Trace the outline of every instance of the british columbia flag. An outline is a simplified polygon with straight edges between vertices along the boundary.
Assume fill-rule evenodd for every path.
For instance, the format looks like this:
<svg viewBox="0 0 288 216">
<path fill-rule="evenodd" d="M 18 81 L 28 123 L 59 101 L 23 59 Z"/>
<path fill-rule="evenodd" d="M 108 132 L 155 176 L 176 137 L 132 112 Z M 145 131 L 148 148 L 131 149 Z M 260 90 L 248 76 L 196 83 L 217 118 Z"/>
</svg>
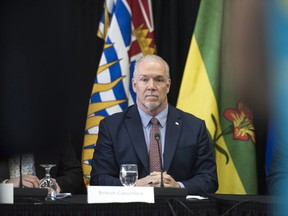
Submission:
<svg viewBox="0 0 288 216">
<path fill-rule="evenodd" d="M 151 4 L 150 0 L 105 0 L 103 11 L 97 35 L 105 41 L 101 58 L 96 74 L 88 109 L 84 141 L 82 151 L 82 165 L 86 186 L 90 183 L 91 162 L 98 135 L 98 127 L 101 120 L 105 117 L 124 110 L 135 102 L 135 95 L 132 89 L 131 81 L 133 74 L 135 64 L 138 59 L 148 54 L 153 54 L 156 52 L 154 40 L 154 28 Z"/>
</svg>

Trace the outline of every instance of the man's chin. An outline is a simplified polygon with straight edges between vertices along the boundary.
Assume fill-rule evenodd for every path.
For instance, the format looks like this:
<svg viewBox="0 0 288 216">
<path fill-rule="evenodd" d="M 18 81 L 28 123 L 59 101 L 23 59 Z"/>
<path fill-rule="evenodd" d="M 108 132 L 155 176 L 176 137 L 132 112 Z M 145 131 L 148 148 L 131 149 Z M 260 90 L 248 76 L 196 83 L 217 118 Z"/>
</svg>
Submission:
<svg viewBox="0 0 288 216">
<path fill-rule="evenodd" d="M 145 105 L 146 107 L 150 112 L 156 110 L 160 105 L 160 103 L 146 103 Z"/>
</svg>

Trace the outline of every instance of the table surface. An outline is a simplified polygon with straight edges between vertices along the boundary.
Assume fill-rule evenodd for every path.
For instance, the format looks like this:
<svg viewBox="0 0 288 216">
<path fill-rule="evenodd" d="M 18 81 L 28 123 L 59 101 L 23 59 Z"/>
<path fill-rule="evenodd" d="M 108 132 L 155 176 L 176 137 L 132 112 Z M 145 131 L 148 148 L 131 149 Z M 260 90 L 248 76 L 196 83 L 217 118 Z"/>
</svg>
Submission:
<svg viewBox="0 0 288 216">
<path fill-rule="evenodd" d="M 0 215 L 50 215 L 98 215 L 138 215 L 189 215 L 238 215 L 277 215 L 279 212 L 277 205 L 285 205 L 285 201 L 279 197 L 266 196 L 246 195 L 207 194 L 203 195 L 209 198 L 208 199 L 200 200 L 186 200 L 182 201 L 178 199 L 157 199 L 154 204 L 142 203 L 118 203 L 96 204 L 87 204 L 87 195 L 74 195 L 70 198 L 66 198 L 53 201 L 42 201 L 33 199 L 18 201 L 13 204 L 0 204 Z"/>
</svg>

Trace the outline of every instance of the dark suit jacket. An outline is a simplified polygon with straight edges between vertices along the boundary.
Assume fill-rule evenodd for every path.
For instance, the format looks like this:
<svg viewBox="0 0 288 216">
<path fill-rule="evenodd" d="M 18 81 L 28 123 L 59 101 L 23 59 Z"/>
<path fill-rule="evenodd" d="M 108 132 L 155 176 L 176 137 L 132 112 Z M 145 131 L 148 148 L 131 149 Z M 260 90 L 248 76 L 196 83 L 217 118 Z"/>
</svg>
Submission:
<svg viewBox="0 0 288 216">
<path fill-rule="evenodd" d="M 39 179 L 42 179 L 45 175 L 44 169 L 39 165 L 47 163 L 52 164 L 56 164 L 56 167 L 53 167 L 50 172 L 52 178 L 55 178 L 60 187 L 62 191 L 60 192 L 69 192 L 74 194 L 77 193 L 85 193 L 85 187 L 83 179 L 83 174 L 80 162 L 78 161 L 74 150 L 72 146 L 67 144 L 62 144 L 64 145 L 59 146 L 52 151 L 48 149 L 46 150 L 34 152 L 34 158 L 36 174 Z M 6 179 L 9 179 L 9 171 L 7 159 L 0 162 L 0 182 Z"/>
<path fill-rule="evenodd" d="M 215 160 L 212 147 L 209 142 L 208 135 L 206 129 L 205 122 L 190 114 L 184 112 L 169 105 L 166 130 L 165 144 L 163 160 L 164 160 L 164 170 L 176 180 L 182 182 L 188 190 L 189 194 L 206 193 L 213 193 L 217 190 L 218 186 L 217 174 Z M 139 113 L 136 105 L 133 105 L 123 112 L 115 114 L 106 118 L 100 122 L 97 144 L 96 144 L 92 163 L 91 180 L 91 185 L 121 185 L 119 178 L 119 168 L 121 164 L 130 163 L 137 164 L 139 179 L 149 175 L 149 161 L 147 147 L 145 141 L 142 125 Z"/>
</svg>

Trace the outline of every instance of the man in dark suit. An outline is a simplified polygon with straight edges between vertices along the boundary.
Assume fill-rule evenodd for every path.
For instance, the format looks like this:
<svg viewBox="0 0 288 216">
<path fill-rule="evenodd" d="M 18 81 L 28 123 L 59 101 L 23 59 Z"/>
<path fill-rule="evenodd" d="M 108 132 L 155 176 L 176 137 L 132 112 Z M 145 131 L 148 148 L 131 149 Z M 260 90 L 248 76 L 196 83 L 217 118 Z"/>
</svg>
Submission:
<svg viewBox="0 0 288 216">
<path fill-rule="evenodd" d="M 136 94 L 136 105 L 131 106 L 123 112 L 115 114 L 106 118 L 100 122 L 97 144 L 96 144 L 92 163 L 91 180 L 91 185 L 121 185 L 119 178 L 119 169 L 121 164 L 137 164 L 138 168 L 138 179 L 134 186 L 150 186 L 159 187 L 161 172 L 151 168 L 150 141 L 154 139 L 150 134 L 152 126 L 150 121 L 152 117 L 157 118 L 159 122 L 156 127 L 159 127 L 160 147 L 162 152 L 164 173 L 163 175 L 164 187 L 180 187 L 188 189 L 189 194 L 206 193 L 213 193 L 217 190 L 218 186 L 217 174 L 215 160 L 206 129 L 205 122 L 192 115 L 175 108 L 168 104 L 167 93 L 168 95 L 171 83 L 168 64 L 161 58 L 155 55 L 148 55 L 139 60 L 136 65 L 132 82 L 133 88 Z"/>
<path fill-rule="evenodd" d="M 26 164 L 26 169 L 22 166 L 22 182 L 24 187 L 29 188 L 39 188 L 40 179 L 45 176 L 45 169 L 40 166 L 40 164 L 53 164 L 57 165 L 50 170 L 51 178 L 54 178 L 57 186 L 57 192 L 68 192 L 73 194 L 78 193 L 85 193 L 85 187 L 83 178 L 83 174 L 80 162 L 77 158 L 73 147 L 66 142 L 61 145 L 52 149 L 44 149 L 42 150 L 38 149 L 32 153 L 32 152 L 22 154 L 22 161 L 29 161 L 30 164 Z M 4 181 L 6 183 L 13 183 L 14 187 L 19 187 L 19 159 L 19 154 L 4 160 L 0 161 L 0 183 Z M 14 171 L 10 169 L 18 169 L 18 170 Z M 13 166 L 13 160 L 15 161 Z"/>
</svg>

